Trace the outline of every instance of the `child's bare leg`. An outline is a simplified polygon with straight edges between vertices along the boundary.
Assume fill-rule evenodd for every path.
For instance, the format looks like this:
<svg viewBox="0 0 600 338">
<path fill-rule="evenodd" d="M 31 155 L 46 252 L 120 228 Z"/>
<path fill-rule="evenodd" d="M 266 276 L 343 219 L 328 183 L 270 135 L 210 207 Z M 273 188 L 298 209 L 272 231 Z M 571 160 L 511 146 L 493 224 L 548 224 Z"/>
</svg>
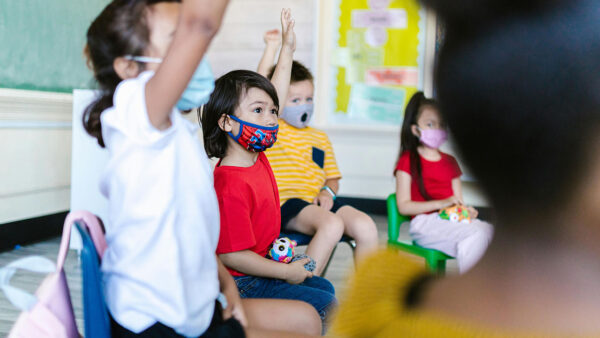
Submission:
<svg viewBox="0 0 600 338">
<path fill-rule="evenodd" d="M 313 258 L 316 263 L 315 274 L 320 275 L 325 267 L 334 247 L 335 247 L 341 238 L 344 232 L 344 224 L 342 218 L 331 212 L 326 210 L 319 206 L 315 205 L 308 205 L 294 218 L 289 221 L 287 228 L 313 236 L 313 238 L 307 247 L 306 254 Z"/>
<path fill-rule="evenodd" d="M 356 243 L 355 256 L 357 263 L 377 248 L 378 242 L 378 235 L 376 225 L 370 216 L 350 206 L 342 206 L 336 213 L 336 215 L 340 216 L 344 223 L 345 229 L 344 233 L 355 239 Z"/>
<path fill-rule="evenodd" d="M 311 337 L 315 337 L 315 335 L 308 335 L 290 332 L 284 331 L 276 331 L 260 329 L 251 328 L 247 328 L 245 331 L 246 337 L 251 338 L 272 338 L 291 337 L 298 338 Z"/>
<path fill-rule="evenodd" d="M 264 331 L 274 331 L 270 333 L 280 333 L 277 337 L 289 337 L 290 333 L 302 336 L 318 336 L 321 334 L 322 326 L 320 317 L 314 307 L 305 302 L 294 300 L 272 299 L 242 299 L 242 303 L 248 323 L 248 333 L 254 329 L 254 332 L 264 334 Z M 258 335 L 261 337 L 270 337 L 270 335 Z M 285 330 L 285 335 L 280 334 Z"/>
</svg>

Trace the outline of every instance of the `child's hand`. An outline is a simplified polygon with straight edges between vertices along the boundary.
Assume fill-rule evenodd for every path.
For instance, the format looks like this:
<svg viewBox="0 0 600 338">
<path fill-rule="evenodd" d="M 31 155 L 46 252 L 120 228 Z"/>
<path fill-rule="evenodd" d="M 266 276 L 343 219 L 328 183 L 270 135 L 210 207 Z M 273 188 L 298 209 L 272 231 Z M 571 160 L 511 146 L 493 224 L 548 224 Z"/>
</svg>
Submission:
<svg viewBox="0 0 600 338">
<path fill-rule="evenodd" d="M 472 220 L 476 219 L 478 215 L 478 211 L 474 208 L 471 206 L 467 206 L 469 207 L 466 207 L 469 214 L 469 216 L 471 219 Z"/>
<path fill-rule="evenodd" d="M 313 202 L 313 204 L 317 205 L 323 208 L 328 211 L 333 207 L 334 202 L 332 197 L 331 194 L 324 190 L 322 190 L 315 198 Z"/>
<path fill-rule="evenodd" d="M 288 47 L 295 51 L 296 47 L 296 38 L 294 30 L 295 22 L 291 14 L 291 9 L 283 9 L 281 13 L 282 37 L 283 45 Z"/>
<path fill-rule="evenodd" d="M 460 199 L 455 196 L 452 196 L 448 198 L 443 200 L 439 200 L 440 204 L 438 209 L 443 209 L 451 206 L 458 205 L 463 205 L 463 203 Z"/>
<path fill-rule="evenodd" d="M 280 30 L 278 29 L 271 29 L 273 30 L 266 31 L 263 36 L 264 41 L 267 46 L 272 46 L 277 47 L 281 44 L 282 38 L 282 34 Z"/>
<path fill-rule="evenodd" d="M 305 258 L 285 265 L 286 269 L 285 276 L 285 281 L 291 284 L 299 284 L 303 282 L 307 278 L 312 278 L 313 274 L 305 269 L 304 265 L 310 262 L 310 258 Z"/>
<path fill-rule="evenodd" d="M 239 292 L 235 283 L 234 283 L 229 287 L 225 286 L 222 292 L 225 296 L 227 301 L 227 308 L 223 309 L 223 319 L 227 320 L 228 319 L 233 316 L 243 327 L 247 327 L 247 322 L 245 314 L 243 308 L 241 299 L 239 295 Z"/>
</svg>

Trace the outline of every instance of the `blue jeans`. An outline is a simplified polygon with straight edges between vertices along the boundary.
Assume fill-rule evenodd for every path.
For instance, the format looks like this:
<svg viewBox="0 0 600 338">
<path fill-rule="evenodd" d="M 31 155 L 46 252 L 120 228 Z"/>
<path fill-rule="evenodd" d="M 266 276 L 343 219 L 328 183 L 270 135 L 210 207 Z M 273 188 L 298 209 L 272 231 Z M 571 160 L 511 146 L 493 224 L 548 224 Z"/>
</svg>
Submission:
<svg viewBox="0 0 600 338">
<path fill-rule="evenodd" d="M 337 305 L 337 301 L 335 297 L 335 290 L 333 286 L 327 279 L 316 276 L 306 279 L 303 283 L 295 285 L 278 279 L 249 276 L 239 276 L 234 278 L 240 293 L 241 298 L 266 298 L 298 300 L 306 302 L 312 305 L 319 314 L 323 322 L 327 316 L 328 311 Z"/>
</svg>

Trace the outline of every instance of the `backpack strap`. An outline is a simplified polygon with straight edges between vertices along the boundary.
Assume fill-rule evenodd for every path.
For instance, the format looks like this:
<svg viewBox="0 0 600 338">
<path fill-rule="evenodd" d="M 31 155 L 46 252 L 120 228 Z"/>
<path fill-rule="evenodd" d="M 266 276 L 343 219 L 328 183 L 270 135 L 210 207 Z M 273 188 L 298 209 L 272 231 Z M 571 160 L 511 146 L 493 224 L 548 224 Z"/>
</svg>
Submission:
<svg viewBox="0 0 600 338">
<path fill-rule="evenodd" d="M 100 258 L 101 259 L 107 247 L 106 241 L 104 235 L 103 230 L 100 224 L 99 218 L 93 214 L 87 211 L 82 210 L 78 211 L 70 212 L 65 219 L 60 247 L 57 259 L 57 271 L 63 270 L 64 263 L 67 255 L 72 227 L 77 222 L 86 227 L 93 241 Z"/>
<path fill-rule="evenodd" d="M 14 274 L 18 269 L 22 269 L 43 274 L 55 273 L 56 269 L 54 262 L 42 256 L 29 256 L 14 261 L 4 267 L 0 268 L 0 288 L 5 294 L 8 300 L 19 309 L 23 311 L 27 311 L 33 307 L 37 302 L 37 298 L 28 292 L 10 285 L 10 280 Z"/>
</svg>

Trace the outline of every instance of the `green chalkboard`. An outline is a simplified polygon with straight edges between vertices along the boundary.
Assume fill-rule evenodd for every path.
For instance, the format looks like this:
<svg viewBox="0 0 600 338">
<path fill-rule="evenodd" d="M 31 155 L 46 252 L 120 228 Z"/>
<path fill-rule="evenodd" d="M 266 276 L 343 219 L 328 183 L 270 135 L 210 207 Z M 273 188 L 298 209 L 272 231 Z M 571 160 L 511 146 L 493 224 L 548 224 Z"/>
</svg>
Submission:
<svg viewBox="0 0 600 338">
<path fill-rule="evenodd" d="M 70 92 L 75 88 L 93 88 L 92 73 L 85 65 L 82 53 L 87 29 L 91 22 L 108 3 L 108 0 L 0 0 L 0 87 L 48 91 Z"/>
</svg>

